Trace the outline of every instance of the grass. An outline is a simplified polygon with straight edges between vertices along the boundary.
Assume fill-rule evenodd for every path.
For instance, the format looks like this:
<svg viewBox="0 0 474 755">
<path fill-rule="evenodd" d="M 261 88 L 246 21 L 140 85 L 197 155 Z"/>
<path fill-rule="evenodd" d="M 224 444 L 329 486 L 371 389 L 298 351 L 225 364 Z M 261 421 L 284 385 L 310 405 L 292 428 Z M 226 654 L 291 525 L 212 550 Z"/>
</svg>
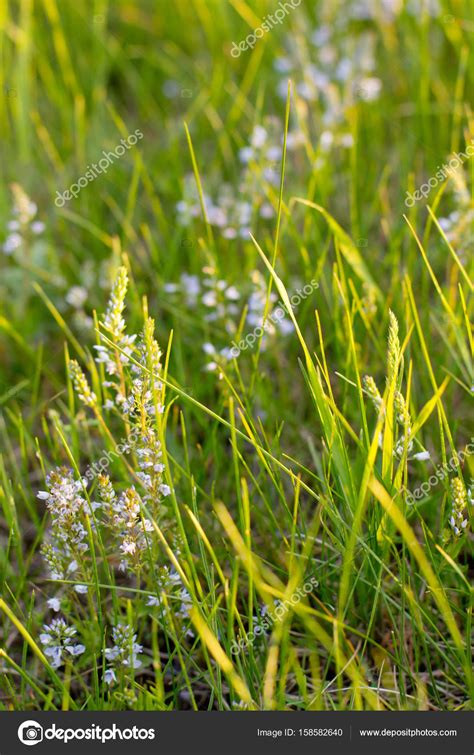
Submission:
<svg viewBox="0 0 474 755">
<path fill-rule="evenodd" d="M 473 161 L 468 159 L 409 208 L 404 200 L 472 141 L 472 10 L 468 2 L 402 3 L 393 17 L 369 2 L 369 18 L 357 17 L 354 3 L 303 3 L 236 59 L 230 46 L 246 38 L 274 6 L 266 0 L 179 0 L 175 3 L 124 0 L 77 3 L 20 0 L 3 5 L 0 114 L 2 163 L 0 276 L 0 708 L 7 710 L 209 710 L 464 710 L 472 708 L 472 456 Z M 54 200 L 138 128 L 144 136 L 60 208 Z M 77 633 L 52 641 L 51 621 L 60 618 Z M 254 328 L 270 321 L 278 300 L 285 310 L 284 327 Z M 312 68 L 315 62 L 328 77 L 310 97 Z M 311 35 L 330 26 L 332 50 Z M 224 207 L 232 234 L 224 234 L 216 207 Z M 352 60 L 349 74 L 337 74 L 339 63 Z M 228 349 L 246 341 L 237 358 Z"/>
</svg>

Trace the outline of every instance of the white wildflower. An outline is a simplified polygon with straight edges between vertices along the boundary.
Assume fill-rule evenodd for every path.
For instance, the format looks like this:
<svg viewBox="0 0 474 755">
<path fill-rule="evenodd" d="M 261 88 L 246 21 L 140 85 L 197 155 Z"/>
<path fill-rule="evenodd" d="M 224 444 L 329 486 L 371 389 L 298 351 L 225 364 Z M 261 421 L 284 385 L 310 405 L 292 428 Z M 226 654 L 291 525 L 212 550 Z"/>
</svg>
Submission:
<svg viewBox="0 0 474 755">
<path fill-rule="evenodd" d="M 86 649 L 84 645 L 76 643 L 74 638 L 77 633 L 77 630 L 67 625 L 63 618 L 56 618 L 48 625 L 44 624 L 42 633 L 40 635 L 40 641 L 43 645 L 45 655 L 50 658 L 52 667 L 57 668 L 64 663 L 63 656 L 64 650 L 73 656 L 82 654 Z"/>
</svg>

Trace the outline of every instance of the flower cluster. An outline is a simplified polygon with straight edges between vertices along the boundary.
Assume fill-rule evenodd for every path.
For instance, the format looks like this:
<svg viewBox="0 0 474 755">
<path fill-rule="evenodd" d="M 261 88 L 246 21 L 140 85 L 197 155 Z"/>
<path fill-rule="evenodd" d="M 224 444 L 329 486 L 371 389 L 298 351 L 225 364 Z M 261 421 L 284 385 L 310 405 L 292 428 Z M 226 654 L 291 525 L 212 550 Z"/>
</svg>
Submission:
<svg viewBox="0 0 474 755">
<path fill-rule="evenodd" d="M 373 75 L 375 67 L 375 37 L 369 30 L 358 34 L 353 31 L 347 35 L 346 22 L 346 13 L 331 22 L 321 24 L 310 37 L 311 42 L 310 49 L 306 50 L 298 42 L 297 37 L 288 37 L 287 50 L 285 55 L 277 58 L 274 65 L 277 72 L 282 77 L 276 90 L 284 100 L 287 95 L 288 77 L 295 81 L 296 95 L 320 109 L 320 121 L 323 127 L 319 135 L 319 146 L 320 154 L 318 165 L 321 165 L 325 155 L 333 148 L 351 148 L 353 140 L 346 121 L 346 111 L 358 100 L 372 102 L 379 98 L 382 87 L 381 79 Z"/>
<path fill-rule="evenodd" d="M 58 668 L 64 663 L 63 655 L 64 651 L 72 657 L 80 655 L 85 652 L 85 646 L 75 641 L 74 638 L 77 633 L 76 629 L 67 625 L 63 618 L 55 618 L 49 625 L 45 624 L 43 627 L 43 631 L 40 635 L 40 640 L 45 648 L 44 653 L 49 658 L 53 668 Z"/>
<path fill-rule="evenodd" d="M 141 566 L 144 553 L 147 547 L 147 534 L 154 529 L 150 520 L 144 517 L 142 511 L 142 501 L 135 488 L 131 487 L 127 489 L 118 497 L 115 492 L 109 477 L 101 474 L 98 478 L 98 489 L 100 500 L 97 504 L 105 526 L 110 530 L 122 556 L 119 566 L 120 570 L 125 572 L 129 569 L 136 572 Z"/>
<path fill-rule="evenodd" d="M 69 365 L 69 373 L 78 397 L 86 406 L 95 407 L 97 403 L 97 398 L 94 392 L 91 390 L 86 378 L 80 366 L 76 360 L 70 360 Z"/>
<path fill-rule="evenodd" d="M 239 157 L 242 168 L 237 184 L 237 191 L 230 185 L 219 180 L 215 198 L 204 193 L 204 204 L 208 221 L 213 226 L 219 229 L 222 236 L 228 239 L 242 238 L 248 239 L 252 217 L 259 216 L 265 220 L 275 216 L 273 200 L 275 187 L 279 186 L 280 176 L 280 168 L 283 146 L 283 129 L 280 119 L 268 116 L 263 125 L 259 124 L 254 127 L 248 144 L 239 149 Z M 200 201 L 193 175 L 187 175 L 184 182 L 183 199 L 176 204 L 179 224 L 189 226 L 193 219 L 201 215 Z M 287 135 L 287 152 L 292 152 L 304 143 L 303 133 L 294 130 Z"/>
<path fill-rule="evenodd" d="M 104 387 L 113 389 L 116 393 L 115 401 L 119 405 L 126 401 L 123 367 L 129 363 L 129 358 L 133 351 L 136 334 L 126 335 L 125 330 L 126 324 L 123 315 L 128 282 L 126 267 L 120 267 L 114 283 L 104 318 L 101 323 L 116 348 L 111 347 L 107 344 L 101 344 L 94 347 L 98 353 L 96 360 L 99 364 L 104 364 L 108 375 L 115 378 L 104 383 Z"/>
<path fill-rule="evenodd" d="M 180 575 L 174 570 L 170 570 L 165 564 L 155 572 L 157 587 L 156 595 L 149 595 L 147 599 L 147 606 L 151 608 L 163 608 L 163 594 L 170 600 L 173 608 L 173 615 L 182 619 L 189 619 L 190 612 L 192 607 L 192 599 L 189 592 L 183 584 Z M 188 626 L 185 631 L 186 636 L 194 636 L 192 629 Z"/>
<path fill-rule="evenodd" d="M 349 0 L 345 13 L 346 13 L 348 18 L 356 20 L 382 20 L 386 23 L 393 22 L 402 11 L 410 15 L 419 16 L 422 12 L 434 17 L 439 15 L 441 11 L 439 3 L 439 0 L 381 0 L 376 4 L 371 0 Z"/>
<path fill-rule="evenodd" d="M 147 317 L 140 337 L 126 334 L 124 312 L 128 278 L 125 268 L 121 267 L 116 278 L 102 323 L 113 344 L 95 346 L 98 352 L 96 360 L 99 364 L 104 364 L 111 379 L 103 382 L 104 393 L 108 388 L 115 390 L 115 402 L 107 397 L 103 406 L 106 410 L 117 408 L 126 424 L 127 442 L 120 445 L 122 452 L 135 452 L 139 469 L 136 476 L 144 488 L 143 501 L 152 504 L 155 513 L 160 501 L 171 493 L 171 489 L 163 480 L 165 466 L 162 461 L 162 449 L 157 430 L 157 417 L 164 412 L 161 355 L 161 350 L 154 336 L 155 324 L 151 317 Z M 81 401 L 97 411 L 97 398 L 90 388 L 86 378 L 77 362 L 72 360 L 69 366 L 75 389 Z M 132 555 L 139 551 L 137 538 L 135 549 L 132 543 L 127 544 L 126 552 Z"/>
<path fill-rule="evenodd" d="M 45 228 L 44 223 L 34 219 L 37 213 L 37 206 L 28 196 L 19 184 L 12 184 L 12 189 L 14 200 L 13 215 L 15 216 L 8 222 L 7 227 L 9 233 L 2 247 L 2 251 L 7 255 L 12 255 L 24 245 L 31 235 L 36 236 L 42 234 Z"/>
<path fill-rule="evenodd" d="M 53 578 L 57 580 L 65 579 L 78 571 L 83 561 L 82 556 L 89 548 L 86 525 L 86 516 L 91 513 L 91 509 L 83 495 L 86 483 L 85 479 L 75 480 L 72 470 L 62 467 L 54 470 L 48 475 L 46 481 L 48 490 L 38 492 L 38 499 L 44 500 L 52 521 L 52 527 L 50 535 L 50 542 L 45 544 L 42 548 L 42 554 L 51 572 Z M 86 588 L 81 585 L 76 585 L 76 592 L 84 592 Z"/>
<path fill-rule="evenodd" d="M 207 266 L 202 269 L 203 276 L 182 274 L 178 283 L 165 285 L 165 291 L 170 294 L 177 294 L 184 299 L 188 308 L 194 309 L 198 307 L 203 307 L 203 319 L 207 322 L 217 324 L 230 334 L 234 333 L 236 328 L 236 320 L 239 313 L 239 307 L 237 303 L 243 295 L 237 288 L 218 276 L 214 268 Z"/>
<path fill-rule="evenodd" d="M 112 665 L 106 669 L 104 676 L 104 681 L 108 684 L 117 681 L 117 673 L 120 673 L 120 669 L 124 667 L 128 669 L 137 669 L 142 666 L 142 662 L 138 659 L 138 655 L 143 651 L 143 646 L 136 642 L 137 636 L 129 625 L 119 624 L 112 629 L 113 647 L 105 650 L 105 655 L 108 661 L 112 662 Z"/>
<path fill-rule="evenodd" d="M 217 326 L 230 335 L 236 335 L 241 309 L 246 309 L 245 330 L 251 330 L 262 325 L 268 294 L 268 285 L 262 273 L 257 269 L 252 271 L 249 277 L 251 283 L 240 288 L 219 277 L 214 267 L 206 266 L 203 270 L 203 276 L 183 274 L 178 283 L 165 285 L 165 290 L 171 294 L 180 294 L 186 301 L 188 307 L 194 309 L 202 307 L 202 319 Z M 267 347 L 268 339 L 278 333 L 285 336 L 293 332 L 293 325 L 285 310 L 277 304 L 277 296 L 273 290 L 270 295 L 265 332 L 261 345 L 262 351 Z M 216 371 L 233 358 L 233 349 L 228 346 L 219 347 L 208 341 L 203 344 L 203 349 L 209 358 L 205 370 Z M 278 310 L 278 316 L 271 315 Z"/>
<path fill-rule="evenodd" d="M 164 410 L 164 386 L 162 378 L 161 350 L 154 336 L 155 322 L 146 315 L 143 330 L 138 336 L 127 336 L 124 314 L 127 279 L 125 268 L 121 268 L 114 284 L 106 312 L 101 322 L 111 341 L 99 352 L 97 361 L 105 366 L 109 380 L 103 382 L 104 394 L 111 387 L 116 391 L 112 407 L 123 423 L 125 436 L 121 452 L 130 454 L 135 468 L 129 465 L 134 484 L 126 484 L 116 489 L 109 476 L 102 472 L 98 474 L 94 500 L 90 501 L 86 489 L 88 478 L 77 479 L 71 469 L 60 467 L 50 472 L 46 479 L 46 488 L 37 495 L 44 502 L 51 518 L 51 528 L 42 553 L 54 580 L 77 581 L 74 589 L 78 593 L 88 592 L 85 583 L 93 583 L 92 560 L 89 553 L 91 533 L 94 546 L 109 566 L 118 566 L 118 571 L 135 578 L 135 584 L 140 585 L 151 565 L 154 577 L 158 574 L 157 588 L 170 594 L 177 607 L 176 616 L 185 618 L 190 614 L 191 598 L 178 575 L 160 564 L 162 558 L 152 522 L 167 515 L 162 503 L 172 490 L 164 481 L 163 444 L 164 440 L 161 416 Z M 131 628 L 121 624 L 113 628 L 114 646 L 104 652 L 110 664 L 103 679 L 109 685 L 117 679 L 120 668 L 137 669 L 141 664 L 138 655 L 143 650 Z M 71 640 L 76 631 L 58 617 L 46 628 L 40 638 L 55 666 L 60 665 L 65 651 L 72 656 L 84 652 L 84 647 Z M 83 404 L 92 409 L 97 419 L 103 421 L 99 398 L 91 389 L 87 378 L 76 360 L 69 362 L 69 371 L 75 390 Z M 48 607 L 57 613 L 61 608 L 61 597 L 48 599 Z M 171 531 L 170 536 L 174 552 L 179 555 L 179 543 Z M 149 606 L 156 606 L 157 602 L 149 602 Z"/>
</svg>

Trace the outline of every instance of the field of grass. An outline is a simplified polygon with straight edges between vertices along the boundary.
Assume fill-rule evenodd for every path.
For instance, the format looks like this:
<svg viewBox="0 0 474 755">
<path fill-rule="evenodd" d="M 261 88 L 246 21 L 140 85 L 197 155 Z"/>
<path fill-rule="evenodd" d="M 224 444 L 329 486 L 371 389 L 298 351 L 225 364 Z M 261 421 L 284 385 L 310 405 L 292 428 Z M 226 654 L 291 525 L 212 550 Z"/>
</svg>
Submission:
<svg viewBox="0 0 474 755">
<path fill-rule="evenodd" d="M 472 525 L 474 510 L 473 339 L 472 335 L 474 220 L 473 8 L 470 0 L 303 0 L 293 8 L 268 0 L 8 0 L 0 5 L 1 51 L 0 108 L 0 705 L 5 710 L 467 710 L 474 701 L 472 670 Z"/>
</svg>

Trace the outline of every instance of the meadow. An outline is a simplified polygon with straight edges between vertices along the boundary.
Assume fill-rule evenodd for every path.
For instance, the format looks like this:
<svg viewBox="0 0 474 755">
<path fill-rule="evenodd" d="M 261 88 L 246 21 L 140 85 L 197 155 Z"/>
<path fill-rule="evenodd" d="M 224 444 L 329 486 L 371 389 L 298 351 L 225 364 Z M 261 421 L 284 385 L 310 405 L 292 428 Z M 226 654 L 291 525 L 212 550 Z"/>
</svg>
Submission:
<svg viewBox="0 0 474 755">
<path fill-rule="evenodd" d="M 474 221 L 473 8 L 469 0 L 337 0 L 278 3 L 264 0 L 9 0 L 1 5 L 0 129 L 0 710 L 470 710 L 474 701 L 472 670 L 472 526 L 474 510 L 473 338 L 472 334 Z"/>
</svg>

